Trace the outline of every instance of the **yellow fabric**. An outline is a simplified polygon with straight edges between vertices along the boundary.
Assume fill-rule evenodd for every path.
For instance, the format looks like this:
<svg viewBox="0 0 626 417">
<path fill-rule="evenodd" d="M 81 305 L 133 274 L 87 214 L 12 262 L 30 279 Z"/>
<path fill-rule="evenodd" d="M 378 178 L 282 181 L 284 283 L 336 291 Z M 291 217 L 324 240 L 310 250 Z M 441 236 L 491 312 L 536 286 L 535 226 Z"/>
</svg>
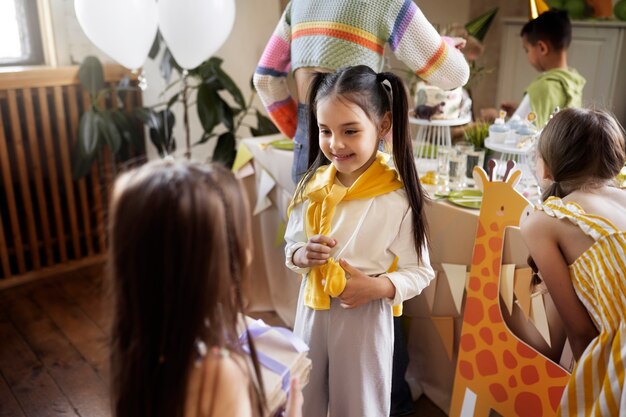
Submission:
<svg viewBox="0 0 626 417">
<path fill-rule="evenodd" d="M 336 206 L 342 201 L 371 198 L 391 192 L 404 187 L 395 170 L 389 167 L 386 161 L 389 157 L 382 152 L 378 152 L 375 160 L 367 170 L 348 188 L 334 182 L 337 171 L 332 164 L 320 168 L 309 181 L 303 194 L 304 198 L 309 200 L 309 204 L 305 218 L 305 228 L 308 238 L 318 234 L 330 236 L 332 221 Z M 330 258 L 326 264 L 311 268 L 305 288 L 304 302 L 306 306 L 318 310 L 330 309 L 330 297 L 338 297 L 344 290 L 346 283 L 345 272 L 334 258 Z M 292 206 L 301 201 L 293 201 Z"/>
<path fill-rule="evenodd" d="M 558 416 L 626 416 L 626 396 L 625 377 L 626 351 L 626 261 L 626 231 L 620 231 L 607 219 L 597 216 L 586 214 L 579 205 L 552 197 L 543 204 L 543 211 L 550 216 L 568 220 L 580 227 L 585 233 L 594 239 L 595 243 L 576 260 L 569 268 L 575 290 L 579 298 L 588 310 L 600 333 L 590 344 L 582 355 L 572 373 L 572 377 L 564 392 Z"/>
</svg>

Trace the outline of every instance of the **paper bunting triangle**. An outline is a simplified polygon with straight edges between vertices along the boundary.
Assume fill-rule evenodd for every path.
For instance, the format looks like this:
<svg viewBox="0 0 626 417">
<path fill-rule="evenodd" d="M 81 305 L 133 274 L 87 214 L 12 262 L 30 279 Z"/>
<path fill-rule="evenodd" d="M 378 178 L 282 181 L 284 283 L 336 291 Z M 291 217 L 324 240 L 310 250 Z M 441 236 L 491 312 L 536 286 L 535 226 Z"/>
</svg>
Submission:
<svg viewBox="0 0 626 417">
<path fill-rule="evenodd" d="M 514 288 L 515 268 L 515 264 L 508 264 L 506 265 L 502 265 L 501 271 L 500 284 L 500 293 L 510 315 L 512 315 L 514 298 Z"/>
<path fill-rule="evenodd" d="M 429 284 L 421 293 L 426 300 L 427 305 L 429 314 L 432 314 L 433 307 L 436 293 L 437 292 L 438 278 L 441 272 L 439 271 L 435 271 L 436 274 L 435 277 Z"/>
<path fill-rule="evenodd" d="M 236 172 L 253 159 L 253 154 L 245 144 L 240 144 L 239 148 L 237 152 L 235 160 L 232 167 L 232 172 Z"/>
<path fill-rule="evenodd" d="M 285 237 L 284 239 L 287 223 L 283 220 L 281 219 L 278 225 L 277 233 L 276 233 L 274 245 L 278 247 L 282 246 L 285 242 Z"/>
<path fill-rule="evenodd" d="M 549 346 L 551 346 L 551 340 L 548 321 L 544 302 L 542 293 L 534 293 L 531 297 L 531 302 L 530 319 Z"/>
<path fill-rule="evenodd" d="M 465 265 L 441 264 L 446 274 L 448 283 L 457 313 L 461 314 L 461 307 L 464 293 L 467 274 L 466 271 L 467 267 Z"/>
<path fill-rule="evenodd" d="M 452 360 L 453 349 L 454 343 L 454 321 L 453 317 L 432 317 L 432 321 L 444 345 L 447 354 L 450 361 Z"/>
<path fill-rule="evenodd" d="M 517 299 L 517 303 L 525 317 L 528 320 L 530 316 L 531 290 L 532 270 L 528 268 L 515 270 L 514 287 L 514 292 Z"/>
<path fill-rule="evenodd" d="M 257 187 L 257 199 L 253 215 L 257 215 L 272 205 L 272 203 L 268 196 L 271 191 L 276 183 L 275 181 L 267 171 L 261 168 L 259 183 Z"/>
<path fill-rule="evenodd" d="M 255 171 L 252 161 L 251 161 L 242 166 L 239 170 L 234 173 L 236 178 L 239 179 L 243 179 L 252 175 L 254 175 Z"/>
</svg>

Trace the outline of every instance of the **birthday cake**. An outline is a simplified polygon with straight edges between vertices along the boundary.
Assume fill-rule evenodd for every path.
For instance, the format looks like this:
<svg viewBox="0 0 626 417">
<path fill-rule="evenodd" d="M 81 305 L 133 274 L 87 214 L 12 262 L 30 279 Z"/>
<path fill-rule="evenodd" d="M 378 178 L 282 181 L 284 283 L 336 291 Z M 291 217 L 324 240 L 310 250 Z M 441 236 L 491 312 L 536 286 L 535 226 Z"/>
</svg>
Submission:
<svg viewBox="0 0 626 417">
<path fill-rule="evenodd" d="M 424 82 L 419 82 L 416 87 L 415 102 L 415 108 L 414 113 L 415 117 L 424 119 L 445 120 L 456 119 L 460 118 L 465 108 L 463 91 L 461 87 L 447 91 Z"/>
</svg>

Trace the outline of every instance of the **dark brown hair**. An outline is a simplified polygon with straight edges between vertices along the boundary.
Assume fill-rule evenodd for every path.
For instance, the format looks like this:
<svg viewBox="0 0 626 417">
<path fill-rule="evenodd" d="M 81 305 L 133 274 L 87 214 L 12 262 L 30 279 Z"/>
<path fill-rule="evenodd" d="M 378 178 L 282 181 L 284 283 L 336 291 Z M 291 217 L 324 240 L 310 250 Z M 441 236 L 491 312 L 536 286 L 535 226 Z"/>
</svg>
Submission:
<svg viewBox="0 0 626 417">
<path fill-rule="evenodd" d="M 114 303 L 114 313 L 112 329 L 111 377 L 113 415 L 117 417 L 166 416 L 183 416 L 190 370 L 196 360 L 201 360 L 196 347 L 196 341 L 203 341 L 209 348 L 216 347 L 240 353 L 237 326 L 239 314 L 243 313 L 241 284 L 248 272 L 247 252 L 250 244 L 249 221 L 245 197 L 237 181 L 229 171 L 221 166 L 159 160 L 145 165 L 121 176 L 116 182 L 110 212 L 110 274 Z M 256 399 L 260 414 L 263 396 L 255 394 L 255 388 L 249 387 L 251 396 Z"/>
<path fill-rule="evenodd" d="M 526 23 L 521 30 L 520 36 L 525 37 L 528 42 L 532 45 L 536 45 L 539 41 L 543 41 L 547 43 L 556 50 L 560 51 L 568 48 L 571 42 L 572 34 L 571 23 L 566 10 L 549 10 L 543 13 L 536 18 Z"/>
<path fill-rule="evenodd" d="M 387 72 L 378 74 L 366 66 L 361 65 L 339 69 L 333 73 L 319 73 L 311 84 L 308 98 L 309 120 L 308 124 L 309 134 L 309 167 L 298 187 L 296 197 L 301 196 L 308 182 L 319 167 L 330 163 L 321 150 L 319 144 L 319 130 L 316 113 L 317 103 L 328 96 L 338 96 L 359 106 L 374 124 L 378 125 L 387 112 L 391 112 L 392 118 L 393 155 L 395 166 L 403 183 L 412 214 L 413 226 L 413 235 L 416 252 L 421 260 L 422 250 L 427 241 L 427 224 L 423 211 L 425 196 L 416 170 L 408 121 L 408 100 L 403 82 L 395 74 Z M 384 82 L 390 83 L 390 92 Z"/>
<path fill-rule="evenodd" d="M 561 110 L 548 122 L 541 134 L 537 147 L 538 153 L 552 177 L 553 182 L 544 192 L 541 199 L 545 200 L 548 196 L 564 197 L 575 190 L 604 183 L 615 178 L 624 165 L 626 158 L 626 149 L 624 130 L 617 120 L 608 112 L 603 110 L 582 108 L 572 109 Z"/>
</svg>

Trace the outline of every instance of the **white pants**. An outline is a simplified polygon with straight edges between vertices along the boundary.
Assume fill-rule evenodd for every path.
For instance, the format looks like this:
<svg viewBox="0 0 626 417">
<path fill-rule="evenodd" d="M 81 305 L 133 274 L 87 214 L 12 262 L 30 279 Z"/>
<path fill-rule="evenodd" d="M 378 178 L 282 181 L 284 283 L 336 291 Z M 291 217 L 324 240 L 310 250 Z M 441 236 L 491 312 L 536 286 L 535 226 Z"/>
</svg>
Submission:
<svg viewBox="0 0 626 417">
<path fill-rule="evenodd" d="M 309 384 L 303 389 L 304 401 L 302 417 L 388 417 L 390 409 L 391 383 L 394 338 L 392 310 L 390 304 L 382 300 L 376 300 L 355 309 L 345 309 L 341 307 L 339 299 L 332 299 L 330 310 L 314 310 L 304 305 L 303 298 L 306 279 L 302 279 L 294 330 L 310 347 L 309 357 L 313 361 Z"/>
</svg>

